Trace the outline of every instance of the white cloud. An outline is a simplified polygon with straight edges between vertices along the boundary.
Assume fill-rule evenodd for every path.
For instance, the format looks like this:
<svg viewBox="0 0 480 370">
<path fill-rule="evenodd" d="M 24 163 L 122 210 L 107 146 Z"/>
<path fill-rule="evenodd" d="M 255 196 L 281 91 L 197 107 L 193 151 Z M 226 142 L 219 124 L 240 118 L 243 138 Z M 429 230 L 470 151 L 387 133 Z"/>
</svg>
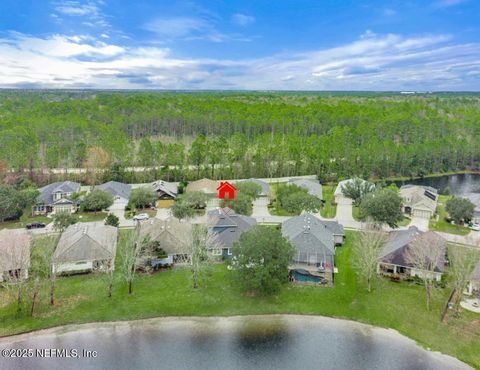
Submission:
<svg viewBox="0 0 480 370">
<path fill-rule="evenodd" d="M 90 2 L 83 4 L 77 1 L 64 1 L 54 6 L 56 11 L 65 15 L 72 16 L 77 16 L 98 15 L 99 13 L 99 8 L 94 2 Z"/>
<path fill-rule="evenodd" d="M 15 33 L 0 40 L 0 87 L 37 86 L 42 87 L 143 88 L 187 89 L 327 89 L 360 90 L 368 89 L 383 90 L 460 90 L 477 89 L 480 84 L 480 43 L 455 44 L 448 35 L 426 35 L 415 37 L 406 37 L 394 34 L 378 35 L 371 33 L 348 44 L 330 48 L 300 53 L 279 54 L 264 58 L 233 60 L 227 59 L 175 58 L 171 49 L 156 47 L 128 47 L 108 43 L 82 35 L 69 36 L 58 35 L 42 38 Z"/>
<path fill-rule="evenodd" d="M 255 17 L 239 13 L 232 15 L 232 22 L 240 26 L 246 26 L 251 24 L 255 22 Z"/>
</svg>

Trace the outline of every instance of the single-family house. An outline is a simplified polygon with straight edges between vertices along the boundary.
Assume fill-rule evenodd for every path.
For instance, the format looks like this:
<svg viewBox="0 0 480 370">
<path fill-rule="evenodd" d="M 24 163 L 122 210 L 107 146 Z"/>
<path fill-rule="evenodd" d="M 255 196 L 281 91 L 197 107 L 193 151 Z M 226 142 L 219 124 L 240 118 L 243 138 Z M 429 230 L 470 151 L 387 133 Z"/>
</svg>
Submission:
<svg viewBox="0 0 480 370">
<path fill-rule="evenodd" d="M 13 229 L 2 229 L 0 232 L 0 282 L 7 281 L 15 282 L 21 279 L 28 279 L 28 270 L 30 266 L 30 251 L 31 239 L 29 234 L 25 230 Z"/>
<path fill-rule="evenodd" d="M 480 297 L 480 262 L 478 262 L 471 275 L 466 289 L 466 293 L 470 295 L 474 294 L 478 294 Z"/>
<path fill-rule="evenodd" d="M 158 195 L 158 199 L 163 200 L 175 200 L 177 196 L 178 190 L 178 186 L 176 183 L 168 182 L 162 180 L 158 180 L 154 182 L 151 185 L 153 189 L 157 194 Z"/>
<path fill-rule="evenodd" d="M 410 185 L 405 185 L 400 188 L 400 194 L 403 199 L 403 206 L 402 210 L 405 214 L 426 219 L 430 219 L 436 211 L 438 195 L 437 189 L 428 186 Z"/>
<path fill-rule="evenodd" d="M 344 180 L 339 182 L 334 192 L 334 195 L 335 203 L 340 204 L 351 204 L 353 203 L 352 199 L 348 198 L 343 195 L 343 188 L 348 184 L 352 183 L 354 180 L 353 178 L 351 179 Z M 362 184 L 366 182 L 366 181 L 362 179 L 358 179 L 362 182 Z"/>
<path fill-rule="evenodd" d="M 446 245 L 444 239 L 440 236 L 432 231 L 425 232 L 421 231 L 414 225 L 405 230 L 392 231 L 389 236 L 379 256 L 378 273 L 388 276 L 397 276 L 401 279 L 407 279 L 415 276 L 422 277 L 425 271 L 414 266 L 410 260 L 409 256 L 413 243 L 421 243 L 423 238 L 434 238 L 438 239 L 438 244 L 443 257 L 446 251 Z M 444 269 L 445 261 L 444 257 L 440 260 L 434 271 L 434 279 L 440 282 Z"/>
<path fill-rule="evenodd" d="M 114 199 L 114 203 L 109 207 L 109 211 L 124 211 L 128 203 L 129 197 L 131 190 L 131 185 L 115 181 L 110 181 L 95 187 L 106 192 L 112 195 Z"/>
<path fill-rule="evenodd" d="M 117 246 L 118 230 L 116 227 L 105 225 L 101 222 L 89 222 L 87 223 L 77 223 L 69 226 L 62 234 L 54 251 L 52 271 L 57 274 L 64 273 L 76 273 L 96 271 L 100 271 L 104 272 L 111 271 L 114 267 Z"/>
<path fill-rule="evenodd" d="M 295 254 L 289 268 L 290 272 L 290 277 L 292 281 L 301 283 L 326 284 L 333 284 L 335 268 L 334 261 L 335 251 L 336 247 L 334 231 L 338 233 L 341 229 L 343 233 L 343 225 L 338 225 L 328 224 L 308 213 L 298 216 L 290 218 L 282 223 L 282 235 L 290 241 L 295 250 Z"/>
<path fill-rule="evenodd" d="M 323 199 L 322 185 L 316 180 L 312 179 L 303 179 L 293 178 L 288 181 L 289 186 L 290 185 L 295 185 L 299 187 L 303 188 L 307 190 L 309 194 L 319 198 L 320 200 L 324 200 Z"/>
<path fill-rule="evenodd" d="M 142 223 L 140 227 L 140 234 L 141 238 L 148 238 L 150 242 L 158 242 L 160 248 L 164 251 L 167 256 L 165 263 L 170 265 L 174 263 L 185 263 L 190 260 L 191 252 L 191 248 L 190 244 L 192 232 L 192 223 L 183 220 L 179 220 L 174 217 L 169 217 L 168 219 L 162 220 L 155 218 L 150 219 Z"/>
<path fill-rule="evenodd" d="M 218 182 L 210 179 L 205 178 L 200 180 L 194 181 L 189 183 L 186 188 L 186 192 L 199 191 L 204 193 L 213 198 L 217 198 L 218 194 L 217 188 L 219 184 Z"/>
<path fill-rule="evenodd" d="M 81 186 L 79 183 L 70 181 L 66 181 L 62 182 L 56 182 L 45 186 L 39 189 L 40 193 L 36 203 L 32 208 L 32 215 L 39 215 L 51 213 L 67 212 L 74 213 L 78 208 L 79 204 L 77 201 L 70 199 L 73 193 L 79 193 Z"/>
<path fill-rule="evenodd" d="M 230 208 L 218 208 L 207 212 L 207 224 L 209 228 L 209 231 L 215 235 L 215 244 L 209 249 L 209 253 L 214 256 L 221 256 L 224 258 L 231 258 L 232 254 L 231 249 L 234 243 L 239 241 L 241 234 L 249 230 L 256 225 L 256 219 L 248 216 L 237 214 Z"/>
</svg>

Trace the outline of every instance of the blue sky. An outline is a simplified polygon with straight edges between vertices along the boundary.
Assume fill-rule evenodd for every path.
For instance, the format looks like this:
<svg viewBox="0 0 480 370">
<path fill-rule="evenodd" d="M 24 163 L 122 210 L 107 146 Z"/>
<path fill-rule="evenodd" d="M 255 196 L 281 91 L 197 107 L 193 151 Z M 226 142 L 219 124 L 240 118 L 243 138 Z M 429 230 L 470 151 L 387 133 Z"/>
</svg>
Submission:
<svg viewBox="0 0 480 370">
<path fill-rule="evenodd" d="M 369 90 L 409 90 L 424 91 L 447 90 L 480 90 L 480 0 L 408 0 L 400 1 L 256 0 L 165 1 L 161 0 L 62 0 L 48 1 L 2 0 L 0 4 L 0 87 L 57 88 L 188 89 Z"/>
</svg>

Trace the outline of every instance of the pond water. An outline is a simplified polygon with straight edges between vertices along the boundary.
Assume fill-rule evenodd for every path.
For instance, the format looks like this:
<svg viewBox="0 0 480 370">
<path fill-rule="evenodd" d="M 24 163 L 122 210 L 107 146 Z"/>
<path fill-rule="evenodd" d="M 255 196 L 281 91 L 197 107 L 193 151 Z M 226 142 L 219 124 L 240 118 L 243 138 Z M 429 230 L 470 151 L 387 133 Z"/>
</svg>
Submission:
<svg viewBox="0 0 480 370">
<path fill-rule="evenodd" d="M 447 186 L 450 190 L 450 194 L 467 198 L 471 200 L 475 204 L 476 208 L 475 210 L 477 215 L 480 214 L 480 174 L 460 174 L 458 175 L 453 175 L 433 177 L 411 180 L 401 181 L 395 182 L 399 186 L 409 184 L 424 185 L 433 187 L 439 190 L 440 194 L 444 193 Z"/>
<path fill-rule="evenodd" d="M 96 358 L 80 358 L 60 359 L 46 358 L 12 359 L 0 358 L 0 369 L 185 369 L 427 369 L 471 369 L 467 365 L 451 357 L 421 349 L 411 340 L 392 330 L 383 329 L 348 321 L 315 316 L 290 316 L 279 316 L 212 318 L 168 318 L 119 323 L 91 324 L 61 328 L 10 338 L 0 339 L 0 349 L 6 348 L 75 349 L 81 354 L 83 350 L 96 351 Z"/>
</svg>

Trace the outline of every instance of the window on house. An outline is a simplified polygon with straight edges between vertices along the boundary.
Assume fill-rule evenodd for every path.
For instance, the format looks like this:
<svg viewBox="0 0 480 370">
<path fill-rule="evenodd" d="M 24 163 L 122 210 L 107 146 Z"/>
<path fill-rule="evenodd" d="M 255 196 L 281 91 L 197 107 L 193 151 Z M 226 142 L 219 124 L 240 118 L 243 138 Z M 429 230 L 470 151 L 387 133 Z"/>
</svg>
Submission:
<svg viewBox="0 0 480 370">
<path fill-rule="evenodd" d="M 221 255 L 222 254 L 222 250 L 220 249 L 212 249 L 211 251 L 212 255 L 217 256 Z"/>
</svg>

